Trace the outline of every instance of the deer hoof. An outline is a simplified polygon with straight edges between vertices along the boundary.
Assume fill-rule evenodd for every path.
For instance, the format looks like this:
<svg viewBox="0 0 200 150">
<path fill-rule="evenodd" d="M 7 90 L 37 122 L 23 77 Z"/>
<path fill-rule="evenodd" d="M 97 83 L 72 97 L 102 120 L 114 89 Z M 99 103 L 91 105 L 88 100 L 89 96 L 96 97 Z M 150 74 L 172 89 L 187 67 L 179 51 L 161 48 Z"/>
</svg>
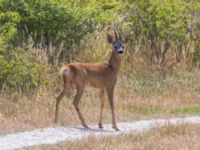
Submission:
<svg viewBox="0 0 200 150">
<path fill-rule="evenodd" d="M 87 128 L 88 129 L 90 128 L 86 125 L 83 125 L 83 127 Z"/>
<path fill-rule="evenodd" d="M 100 129 L 103 129 L 103 126 L 100 122 L 98 125 Z"/>
<path fill-rule="evenodd" d="M 119 128 L 115 128 L 116 131 L 120 131 Z"/>
<path fill-rule="evenodd" d="M 116 131 L 120 131 L 118 127 L 113 127 Z"/>
</svg>

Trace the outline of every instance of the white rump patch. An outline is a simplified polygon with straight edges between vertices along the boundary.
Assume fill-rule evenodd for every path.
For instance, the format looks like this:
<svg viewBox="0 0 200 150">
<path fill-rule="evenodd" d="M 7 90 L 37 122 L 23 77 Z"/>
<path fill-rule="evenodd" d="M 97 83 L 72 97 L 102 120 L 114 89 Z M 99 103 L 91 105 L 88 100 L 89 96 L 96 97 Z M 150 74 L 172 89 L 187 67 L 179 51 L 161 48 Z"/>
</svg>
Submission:
<svg viewBox="0 0 200 150">
<path fill-rule="evenodd" d="M 65 75 L 69 74 L 70 70 L 68 67 L 69 66 L 63 66 L 60 71 L 60 75 L 63 76 L 61 75 Z"/>
<path fill-rule="evenodd" d="M 69 74 L 69 69 L 67 68 L 66 67 L 63 71 L 64 76 L 65 75 Z"/>
</svg>

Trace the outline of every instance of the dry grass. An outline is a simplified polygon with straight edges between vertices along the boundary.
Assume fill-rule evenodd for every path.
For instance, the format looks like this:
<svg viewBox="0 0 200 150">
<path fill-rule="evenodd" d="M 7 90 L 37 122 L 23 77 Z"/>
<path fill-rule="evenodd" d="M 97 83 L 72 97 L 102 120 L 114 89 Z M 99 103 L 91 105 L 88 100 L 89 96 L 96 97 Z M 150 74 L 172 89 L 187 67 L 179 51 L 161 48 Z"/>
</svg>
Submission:
<svg viewBox="0 0 200 150">
<path fill-rule="evenodd" d="M 194 125 L 185 124 L 177 126 L 172 125 L 168 125 L 160 128 L 156 128 L 149 131 L 145 133 L 137 134 L 120 135 L 116 137 L 106 137 L 100 138 L 93 136 L 84 139 L 71 142 L 64 142 L 59 144 L 53 145 L 45 145 L 28 148 L 30 150 L 45 150 L 49 149 L 54 150 L 65 150 L 63 149 L 80 150 L 78 149 L 86 150 L 90 149 L 97 150 L 103 149 L 110 150 L 110 149 L 115 150 L 119 150 L 123 149 L 132 150 L 132 149 L 137 150 L 147 150 L 145 149 L 152 150 L 183 150 L 181 149 L 188 150 L 198 150 L 200 147 L 199 139 L 200 137 L 200 126 L 198 125 Z"/>
<path fill-rule="evenodd" d="M 128 49 L 125 55 L 115 93 L 115 104 L 117 119 L 118 122 L 123 122 L 148 118 L 167 118 L 179 115 L 200 115 L 200 109 L 199 105 L 200 101 L 200 69 L 190 68 L 188 70 L 187 66 L 178 66 L 167 72 L 165 78 L 153 67 L 148 64 L 144 58 L 135 55 L 132 49 Z M 35 95 L 29 96 L 25 96 L 19 93 L 7 93 L 4 95 L 0 95 L 0 135 L 20 131 L 31 130 L 37 128 L 43 128 L 56 126 L 53 122 L 54 116 L 55 98 L 60 91 L 62 85 L 62 81 L 56 77 L 57 74 L 53 72 L 46 74 L 49 78 L 48 85 L 42 90 L 37 91 Z M 134 135 L 123 135 L 113 138 L 104 138 L 90 137 L 81 141 L 69 142 L 48 146 L 49 145 L 30 148 L 31 149 L 118 149 L 199 149 L 200 126 L 196 125 L 183 125 L 178 127 L 174 126 L 167 126 L 159 129 L 155 129 L 144 134 Z M 107 60 L 110 54 L 110 46 L 108 45 L 104 34 L 98 32 L 92 37 L 86 37 L 86 42 L 82 41 L 81 50 L 73 50 L 78 53 L 75 62 L 98 62 L 102 60 Z M 99 117 L 99 91 L 89 88 L 82 99 L 80 107 L 85 119 L 88 124 L 97 124 Z M 81 125 L 72 103 L 75 92 L 71 92 L 68 96 L 63 99 L 60 105 L 59 121 L 59 125 L 69 126 L 72 125 Z M 103 123 L 111 123 L 111 114 L 107 100 L 103 118 Z M 39 57 L 42 54 L 36 54 L 37 57 L 41 63 L 45 60 Z"/>
<path fill-rule="evenodd" d="M 166 75 L 166 79 L 156 73 L 152 73 L 151 69 L 144 61 L 137 57 L 134 57 L 133 62 L 128 62 L 128 59 L 124 60 L 115 92 L 115 104 L 117 119 L 117 121 L 123 122 L 140 119 L 151 118 L 156 118 L 160 117 L 165 118 L 172 117 L 175 115 L 200 114 L 200 109 L 195 109 L 195 114 L 192 106 L 199 107 L 200 99 L 199 88 L 200 90 L 200 72 L 198 69 L 182 70 L 179 68 L 172 73 Z M 6 95 L 0 95 L 0 133 L 3 134 L 19 131 L 30 130 L 36 128 L 42 128 L 54 126 L 53 120 L 54 116 L 55 98 L 59 93 L 62 87 L 62 82 L 60 78 L 56 78 L 56 75 L 52 73 L 50 76 L 49 85 L 43 90 L 39 90 L 34 96 L 25 96 L 18 93 L 9 93 Z M 85 93 L 83 98 L 82 98 L 80 107 L 85 119 L 88 124 L 97 124 L 99 117 L 99 90 L 89 89 Z M 63 99 L 60 106 L 59 124 L 66 126 L 73 125 L 80 125 L 80 122 L 72 104 L 75 93 L 71 92 L 68 96 Z M 103 119 L 104 123 L 111 123 L 111 115 L 108 101 L 106 101 L 106 106 Z M 95 49 L 91 43 L 91 48 L 96 50 L 93 54 L 100 54 L 92 56 L 92 60 L 100 60 L 104 55 L 108 55 L 109 51 L 104 53 L 98 53 L 99 49 Z M 88 62 L 90 57 L 84 58 L 88 55 L 84 54 L 85 57 L 80 59 L 86 59 Z M 178 109 L 183 107 L 184 110 Z M 106 49 L 106 45 L 102 46 Z M 187 109 L 189 106 L 189 112 Z"/>
<path fill-rule="evenodd" d="M 171 93 L 172 94 L 167 96 L 163 95 L 156 95 L 142 96 L 135 92 L 133 88 L 131 89 L 127 88 L 122 91 L 120 86 L 122 81 L 120 81 L 116 89 L 115 94 L 115 103 L 116 109 L 117 121 L 124 122 L 132 120 L 142 119 L 149 118 L 165 118 L 172 117 L 175 115 L 183 115 L 188 114 L 181 110 L 176 110 L 179 108 L 191 106 L 197 106 L 199 103 L 198 99 L 199 95 L 192 95 L 191 93 L 180 90 L 181 94 Z M 55 97 L 50 95 L 45 95 L 46 91 L 41 91 L 38 95 L 31 99 L 25 96 L 14 96 L 14 94 L 0 98 L 0 130 L 1 134 L 9 133 L 18 131 L 31 130 L 35 128 L 42 128 L 56 126 L 53 122 L 54 117 Z M 81 101 L 80 107 L 85 119 L 88 124 L 97 124 L 99 117 L 99 91 L 92 89 L 88 89 L 85 93 Z M 72 103 L 75 93 L 71 92 L 68 96 L 63 99 L 60 105 L 59 124 L 64 126 L 75 125 L 81 125 L 77 115 Z M 111 114 L 109 105 L 107 100 L 103 119 L 104 123 L 111 123 Z M 199 108 L 195 114 L 200 114 Z"/>
</svg>

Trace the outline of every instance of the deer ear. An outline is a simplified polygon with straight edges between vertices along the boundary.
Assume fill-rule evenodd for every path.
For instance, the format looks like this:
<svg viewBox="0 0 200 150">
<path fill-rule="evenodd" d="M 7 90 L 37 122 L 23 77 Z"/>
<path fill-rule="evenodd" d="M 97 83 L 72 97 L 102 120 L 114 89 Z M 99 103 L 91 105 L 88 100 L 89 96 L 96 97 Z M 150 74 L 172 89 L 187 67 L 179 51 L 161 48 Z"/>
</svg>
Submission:
<svg viewBox="0 0 200 150">
<path fill-rule="evenodd" d="M 109 43 L 112 43 L 113 41 L 113 39 L 111 35 L 109 34 L 107 34 L 107 39 Z"/>
<path fill-rule="evenodd" d="M 123 42 L 124 43 L 126 43 L 130 40 L 128 39 L 130 38 L 126 37 Z"/>
</svg>

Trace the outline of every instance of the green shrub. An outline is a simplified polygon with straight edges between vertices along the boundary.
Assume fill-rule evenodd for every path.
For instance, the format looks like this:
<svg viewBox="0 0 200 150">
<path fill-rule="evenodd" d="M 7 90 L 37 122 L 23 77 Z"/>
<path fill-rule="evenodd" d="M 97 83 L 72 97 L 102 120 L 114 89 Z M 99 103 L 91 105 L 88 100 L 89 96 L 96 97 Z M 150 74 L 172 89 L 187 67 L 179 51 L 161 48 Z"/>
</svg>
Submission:
<svg viewBox="0 0 200 150">
<path fill-rule="evenodd" d="M 10 43 L 13 39 L 15 36 L 17 32 L 17 25 L 19 22 L 20 21 L 20 17 L 18 13 L 16 12 L 0 12 L 0 54 L 1 56 L 3 52 L 8 48 Z"/>
<path fill-rule="evenodd" d="M 102 29 L 106 25 L 112 23 L 113 19 L 116 18 L 117 11 L 113 8 L 117 7 L 116 10 L 119 10 L 118 6 L 116 2 L 111 3 L 104 1 L 95 2 L 91 0 L 81 1 L 70 1 L 66 0 L 62 1 L 58 0 L 44 0 L 46 1 L 34 0 L 27 1 L 21 0 L 15 0 L 11 1 L 3 0 L 0 3 L 0 11 L 5 12 L 16 12 L 20 15 L 21 19 L 17 29 L 18 31 L 18 35 L 14 43 L 15 45 L 20 46 L 19 44 L 23 43 L 27 41 L 27 36 L 31 36 L 34 41 L 34 46 L 40 45 L 44 48 L 48 49 L 49 63 L 53 64 L 53 57 L 58 57 L 59 60 L 67 59 L 69 61 L 70 57 L 75 55 L 73 48 L 74 47 L 79 45 L 84 36 L 98 29 Z M 50 51 L 50 46 L 56 47 L 56 51 Z"/>
<path fill-rule="evenodd" d="M 31 55 L 31 49 L 21 48 L 16 48 L 10 52 L 10 55 L 0 63 L 1 72 L 0 73 L 0 80 L 2 83 L 6 83 L 7 86 L 11 89 L 17 90 L 19 91 L 26 92 L 31 90 L 46 83 L 48 81 L 47 79 L 47 75 L 45 75 L 45 73 L 46 67 L 38 62 L 34 59 L 33 55 Z"/>
<path fill-rule="evenodd" d="M 135 40 L 134 41 L 137 47 L 140 47 L 141 52 L 151 63 L 155 63 L 162 66 L 165 62 L 167 56 L 171 55 L 171 57 L 176 57 L 176 60 L 179 61 L 189 59 L 193 52 L 193 45 L 196 43 L 191 35 L 196 29 L 197 24 L 193 21 L 195 12 L 199 9 L 199 2 L 195 2 L 193 1 L 187 2 L 183 0 L 171 1 L 172 0 L 154 1 L 149 1 L 144 0 L 140 1 L 133 2 L 131 6 L 130 4 L 130 9 L 128 9 L 128 13 L 126 12 L 129 22 L 128 26 L 130 29 L 132 36 Z"/>
<path fill-rule="evenodd" d="M 66 0 L 62 1 L 58 0 L 47 0 L 43 1 L 39 0 L 31 0 L 27 1 L 21 0 L 1 0 L 0 3 L 0 90 L 3 84 L 6 84 L 9 88 L 26 92 L 48 82 L 47 76 L 44 71 L 45 69 L 49 67 L 48 64 L 53 64 L 65 60 L 69 61 L 70 57 L 75 55 L 80 51 L 73 51 L 74 47 L 79 45 L 84 36 L 92 32 L 97 29 L 101 29 L 106 25 L 112 22 L 114 17 L 115 17 L 113 9 L 118 6 L 117 2 L 113 3 L 107 2 L 103 0 L 98 2 L 98 3 L 91 0 L 79 1 L 70 1 Z M 38 54 L 45 54 L 45 57 L 49 59 L 45 65 L 41 65 L 37 60 L 37 56 L 30 52 L 36 48 L 41 52 Z M 31 40 L 31 46 L 30 43 L 30 38 Z M 25 48 L 30 47 L 32 48 Z"/>
</svg>

